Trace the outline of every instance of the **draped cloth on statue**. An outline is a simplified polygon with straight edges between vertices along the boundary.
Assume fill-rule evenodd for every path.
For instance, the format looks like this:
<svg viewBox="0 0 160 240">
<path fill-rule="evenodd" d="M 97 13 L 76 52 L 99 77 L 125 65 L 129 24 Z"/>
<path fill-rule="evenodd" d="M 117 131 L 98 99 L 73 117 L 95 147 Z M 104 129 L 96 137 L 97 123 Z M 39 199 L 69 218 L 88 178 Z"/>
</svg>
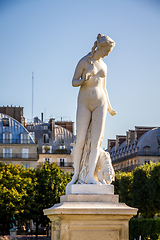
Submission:
<svg viewBox="0 0 160 240">
<path fill-rule="evenodd" d="M 102 184 L 109 184 L 114 180 L 115 174 L 114 170 L 112 166 L 110 155 L 109 153 L 105 151 L 100 148 L 99 151 L 99 155 L 96 167 L 94 176 L 97 181 L 98 182 Z M 92 121 L 90 121 L 86 136 L 85 142 L 82 153 L 80 164 L 79 176 L 78 179 L 77 184 L 86 184 L 88 180 L 89 166 L 89 157 L 91 150 L 91 139 L 92 135 L 91 130 Z"/>
</svg>

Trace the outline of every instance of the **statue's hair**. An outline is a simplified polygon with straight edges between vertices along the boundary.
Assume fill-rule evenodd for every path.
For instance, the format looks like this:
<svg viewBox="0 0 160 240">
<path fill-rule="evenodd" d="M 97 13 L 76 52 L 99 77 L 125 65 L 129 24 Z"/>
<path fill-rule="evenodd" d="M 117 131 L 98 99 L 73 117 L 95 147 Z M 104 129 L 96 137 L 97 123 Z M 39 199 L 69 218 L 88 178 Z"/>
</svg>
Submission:
<svg viewBox="0 0 160 240">
<path fill-rule="evenodd" d="M 102 34 L 98 34 L 97 39 L 94 43 L 94 47 L 93 45 L 91 52 L 89 52 L 88 57 L 91 58 L 92 58 L 97 49 L 98 49 L 103 46 L 108 45 L 112 48 L 117 44 L 110 38 L 111 37 L 105 36 Z"/>
</svg>

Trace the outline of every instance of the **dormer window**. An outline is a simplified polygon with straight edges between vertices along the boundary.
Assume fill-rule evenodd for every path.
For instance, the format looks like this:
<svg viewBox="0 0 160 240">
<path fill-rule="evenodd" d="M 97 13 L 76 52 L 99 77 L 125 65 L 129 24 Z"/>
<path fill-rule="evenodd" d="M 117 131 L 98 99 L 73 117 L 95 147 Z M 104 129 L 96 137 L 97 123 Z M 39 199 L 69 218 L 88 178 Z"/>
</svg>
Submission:
<svg viewBox="0 0 160 240">
<path fill-rule="evenodd" d="M 144 147 L 145 155 L 149 155 L 150 151 L 150 147 L 148 146 L 146 146 Z"/>
<path fill-rule="evenodd" d="M 48 130 L 48 125 L 42 125 L 42 129 L 44 130 Z"/>
<path fill-rule="evenodd" d="M 3 143 L 9 143 L 7 144 L 12 143 L 12 133 L 6 132 L 4 133 L 3 134 Z"/>
<path fill-rule="evenodd" d="M 44 143 L 49 143 L 49 138 L 48 134 L 44 134 L 43 137 Z"/>
<path fill-rule="evenodd" d="M 9 127 L 9 118 L 3 118 L 3 126 L 5 127 Z"/>
<path fill-rule="evenodd" d="M 24 132 L 25 133 L 22 133 L 20 134 L 21 138 L 21 144 L 29 144 L 30 142 L 30 138 L 29 134 Z"/>
<path fill-rule="evenodd" d="M 28 125 L 27 128 L 29 131 L 34 129 L 34 126 L 32 125 Z"/>
<path fill-rule="evenodd" d="M 160 147 L 160 136 L 158 136 L 157 139 L 158 144 Z"/>
</svg>

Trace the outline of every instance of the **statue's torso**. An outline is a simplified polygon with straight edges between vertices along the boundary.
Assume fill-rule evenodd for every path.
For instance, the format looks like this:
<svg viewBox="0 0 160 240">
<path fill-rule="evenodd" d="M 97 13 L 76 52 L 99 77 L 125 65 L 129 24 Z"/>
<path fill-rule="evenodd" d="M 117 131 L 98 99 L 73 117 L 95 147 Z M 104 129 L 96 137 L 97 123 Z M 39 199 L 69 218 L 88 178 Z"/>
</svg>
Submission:
<svg viewBox="0 0 160 240">
<path fill-rule="evenodd" d="M 107 67 L 105 63 L 101 60 L 99 62 L 97 61 L 93 61 L 93 64 L 88 63 L 88 61 L 85 61 L 85 69 L 82 76 L 83 79 L 86 73 L 90 73 L 92 76 L 89 80 L 84 82 L 81 87 L 79 93 L 78 99 L 78 103 L 81 104 L 85 105 L 88 109 L 92 111 L 100 105 L 102 105 L 106 103 L 106 96 L 103 85 L 104 78 L 106 77 L 107 71 Z"/>
</svg>

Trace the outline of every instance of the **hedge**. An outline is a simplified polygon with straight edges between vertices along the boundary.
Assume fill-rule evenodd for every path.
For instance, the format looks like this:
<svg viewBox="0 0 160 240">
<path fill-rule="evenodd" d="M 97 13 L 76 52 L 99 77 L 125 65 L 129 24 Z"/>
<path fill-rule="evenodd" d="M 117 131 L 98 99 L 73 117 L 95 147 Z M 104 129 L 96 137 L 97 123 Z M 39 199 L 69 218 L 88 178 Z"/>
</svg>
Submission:
<svg viewBox="0 0 160 240">
<path fill-rule="evenodd" d="M 141 240 L 146 240 L 150 239 L 152 240 L 156 240 L 160 239 L 160 218 L 150 219 L 142 218 L 136 219 L 132 218 L 129 223 L 129 239 L 132 240 L 138 240 L 139 238 L 139 236 L 141 236 Z"/>
</svg>

